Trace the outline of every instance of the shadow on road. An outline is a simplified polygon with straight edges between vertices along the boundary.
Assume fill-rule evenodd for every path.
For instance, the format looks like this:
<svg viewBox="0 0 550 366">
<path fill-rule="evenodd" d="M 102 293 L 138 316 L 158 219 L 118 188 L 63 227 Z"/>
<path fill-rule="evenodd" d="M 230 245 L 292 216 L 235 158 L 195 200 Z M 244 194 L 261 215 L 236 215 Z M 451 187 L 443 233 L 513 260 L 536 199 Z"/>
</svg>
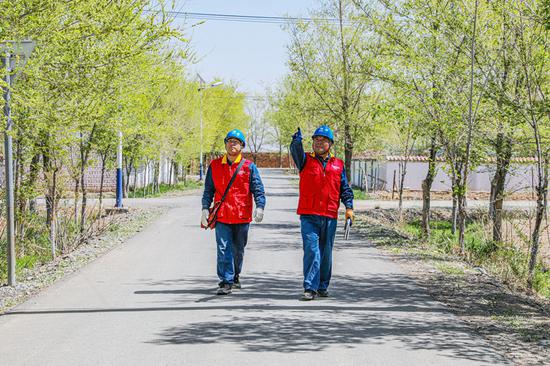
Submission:
<svg viewBox="0 0 550 366">
<path fill-rule="evenodd" d="M 234 343 L 249 352 L 278 352 L 285 353 L 321 351 L 332 345 L 344 344 L 351 348 L 359 344 L 383 344 L 391 340 L 401 341 L 411 350 L 429 350 L 447 351 L 451 356 L 460 360 L 467 359 L 486 362 L 492 365 L 503 361 L 490 350 L 485 350 L 482 345 L 473 346 L 468 333 L 459 325 L 440 323 L 400 317 L 387 317 L 380 313 L 370 313 L 359 310 L 355 311 L 338 312 L 332 309 L 306 309 L 298 313 L 279 312 L 275 315 L 260 314 L 252 316 L 243 314 L 224 317 L 218 321 L 200 322 L 180 327 L 176 326 L 164 330 L 157 339 L 150 342 L 158 345 L 175 344 L 197 344 Z M 447 338 L 450 333 L 457 335 L 451 339 Z"/>
<path fill-rule="evenodd" d="M 419 290 L 414 281 L 406 276 L 396 274 L 384 276 L 376 275 L 350 276 L 334 275 L 331 281 L 331 296 L 328 300 L 332 303 L 341 305 L 350 304 L 357 304 L 365 301 L 381 303 L 393 306 L 412 305 L 412 308 L 420 308 L 433 305 L 428 295 Z M 253 273 L 242 276 L 243 289 L 234 291 L 233 295 L 226 297 L 213 297 L 212 300 L 225 302 L 248 300 L 298 300 L 302 290 L 302 278 L 290 273 L 282 274 Z M 140 295 L 156 295 L 161 294 L 182 296 L 172 300 L 170 304 L 179 304 L 190 301 L 199 302 L 206 302 L 203 298 L 197 299 L 193 296 L 200 295 L 212 295 L 215 291 L 214 287 L 207 289 L 203 287 L 205 279 L 201 277 L 194 281 L 190 279 L 170 282 L 170 288 L 137 290 L 133 293 Z M 157 286 L 166 287 L 165 284 L 157 282 Z M 145 285 L 151 288 L 151 283 Z"/>
<path fill-rule="evenodd" d="M 346 276 L 335 277 L 331 298 L 306 303 L 297 301 L 286 305 L 279 303 L 272 304 L 254 303 L 260 300 L 288 300 L 297 299 L 296 288 L 301 283 L 291 277 L 251 277 L 244 280 L 245 288 L 231 295 L 222 297 L 211 295 L 196 301 L 214 302 L 221 305 L 208 305 L 202 310 L 221 310 L 216 320 L 201 321 L 165 329 L 148 343 L 163 345 L 234 343 L 249 352 L 280 352 L 284 353 L 322 351 L 328 346 L 340 344 L 352 348 L 360 344 L 383 344 L 390 341 L 399 341 L 411 350 L 434 350 L 443 351 L 460 360 L 469 359 L 493 364 L 502 362 L 501 358 L 483 344 L 471 344 L 472 335 L 464 324 L 444 316 L 446 309 L 433 303 L 411 280 L 403 276 L 371 277 L 368 283 L 358 283 L 358 278 Z M 184 297 L 194 293 L 189 290 L 179 290 L 137 291 L 139 295 L 153 294 L 180 295 Z M 443 317 L 433 316 L 443 312 Z"/>
</svg>

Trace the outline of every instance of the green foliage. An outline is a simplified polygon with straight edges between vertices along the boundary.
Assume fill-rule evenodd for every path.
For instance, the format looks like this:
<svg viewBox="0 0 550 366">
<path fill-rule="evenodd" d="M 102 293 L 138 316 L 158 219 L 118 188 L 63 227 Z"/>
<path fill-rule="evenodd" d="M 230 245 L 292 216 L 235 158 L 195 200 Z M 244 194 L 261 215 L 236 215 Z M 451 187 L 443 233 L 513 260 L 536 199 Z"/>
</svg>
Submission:
<svg viewBox="0 0 550 366">
<path fill-rule="evenodd" d="M 287 27 L 291 37 L 288 60 L 289 71 L 272 96 L 271 121 L 284 137 L 279 144 L 288 144 L 292 133 L 299 125 L 306 134 L 319 124 L 326 123 L 336 129 L 337 142 L 335 148 L 338 154 L 345 152 L 347 170 L 354 153 L 382 150 L 382 154 L 427 154 L 428 147 L 446 162 L 444 169 L 451 179 L 453 196 L 458 202 L 458 226 L 460 247 L 485 258 L 498 250 L 497 245 L 464 230 L 466 218 L 465 201 L 471 172 L 482 163 L 496 159 L 498 166 L 495 180 L 505 181 L 510 159 L 514 156 L 535 156 L 540 163 L 535 166 L 539 200 L 546 207 L 545 195 L 550 168 L 550 119 L 548 95 L 550 95 L 548 1 L 488 1 L 469 0 L 460 2 L 431 0 L 376 1 L 360 0 L 326 0 L 310 13 L 311 17 L 324 20 L 294 24 Z M 439 233 L 435 230 L 436 241 L 443 250 L 452 249 L 455 239 Z M 494 184 L 496 197 L 504 195 L 499 184 Z M 531 246 L 539 246 L 538 240 L 530 233 Z"/>
<path fill-rule="evenodd" d="M 135 0 L 108 1 L 104 0 L 76 1 L 17 0 L 0 3 L 0 41 L 31 39 L 36 42 L 36 47 L 24 69 L 17 63 L 18 80 L 12 87 L 12 104 L 14 150 L 17 167 L 16 194 L 17 206 L 17 251 L 23 267 L 50 255 L 51 238 L 57 239 L 56 248 L 65 252 L 81 239 L 77 234 L 85 228 L 85 219 L 59 210 L 58 205 L 67 183 L 79 182 L 88 167 L 104 161 L 107 169 L 114 168 L 118 133 L 122 131 L 124 159 L 127 175 L 142 164 L 164 158 L 187 167 L 194 160 L 198 160 L 200 148 L 200 109 L 203 113 L 205 152 L 221 153 L 223 148 L 220 134 L 232 128 L 245 128 L 247 121 L 244 105 L 244 96 L 231 85 L 200 92 L 195 77 L 188 75 L 188 66 L 192 59 L 183 30 L 174 28 L 165 11 L 165 1 Z M 29 211 L 31 200 L 44 195 L 52 204 L 36 218 L 30 218 Z M 57 220 L 57 230 L 52 233 L 51 221 Z M 6 262 L 3 252 L 0 263 Z M 80 192 L 74 191 L 76 200 Z M 5 123 L 3 115 L 0 122 Z"/>
<path fill-rule="evenodd" d="M 292 134 L 299 126 L 307 136 L 321 124 L 329 125 L 335 132 L 335 149 L 339 155 L 344 156 L 348 170 L 351 163 L 350 157 L 355 149 L 364 149 L 372 137 L 377 109 L 376 107 L 380 94 L 372 74 L 382 66 L 378 63 L 379 48 L 375 46 L 377 36 L 373 32 L 372 22 L 357 19 L 358 13 L 351 0 L 331 1 L 323 1 L 319 7 L 311 12 L 311 17 L 318 20 L 308 23 L 299 22 L 290 25 L 287 30 L 291 36 L 288 64 L 290 72 L 280 85 L 272 100 L 273 110 L 271 119 L 289 143 Z M 339 22 L 326 22 L 327 18 L 339 19 Z"/>
<path fill-rule="evenodd" d="M 369 198 L 369 197 L 368 193 L 359 189 L 353 189 L 354 196 L 354 200 L 365 200 Z"/>
<path fill-rule="evenodd" d="M 465 248 L 471 261 L 475 264 L 488 268 L 492 273 L 496 274 L 505 281 L 511 283 L 524 282 L 528 274 L 528 255 L 517 248 L 503 243 L 496 243 L 489 238 L 483 225 L 477 222 L 472 222 L 467 225 L 465 235 Z M 458 236 L 451 233 L 451 225 L 449 221 L 435 220 L 431 226 L 432 232 L 429 240 L 426 244 L 439 252 L 450 254 L 455 253 L 458 246 Z M 550 297 L 550 272 L 540 264 L 536 268 L 533 284 L 534 289 L 543 296 Z M 421 239 L 422 235 L 421 224 L 419 220 L 414 220 L 404 225 L 403 230 L 417 239 Z M 447 268 L 440 268 L 447 273 L 459 274 L 460 271 Z"/>
<path fill-rule="evenodd" d="M 200 182 L 188 180 L 188 181 L 179 183 L 174 185 L 170 185 L 162 183 L 159 186 L 159 191 L 157 192 L 151 193 L 152 191 L 151 187 L 145 187 L 145 189 L 141 188 L 131 192 L 129 196 L 133 198 L 152 197 L 159 197 L 169 193 L 176 193 L 185 191 L 189 190 L 198 189 L 202 187 L 202 183 Z"/>
<path fill-rule="evenodd" d="M 486 258 L 498 248 L 496 243 L 488 238 L 486 234 L 485 229 L 483 225 L 479 223 L 472 223 L 466 226 L 465 243 L 465 247 L 468 252 L 479 258 Z"/>
<path fill-rule="evenodd" d="M 534 276 L 534 280 L 533 285 L 534 289 L 543 296 L 550 298 L 550 271 L 546 270 L 547 271 L 537 271 Z"/>
</svg>

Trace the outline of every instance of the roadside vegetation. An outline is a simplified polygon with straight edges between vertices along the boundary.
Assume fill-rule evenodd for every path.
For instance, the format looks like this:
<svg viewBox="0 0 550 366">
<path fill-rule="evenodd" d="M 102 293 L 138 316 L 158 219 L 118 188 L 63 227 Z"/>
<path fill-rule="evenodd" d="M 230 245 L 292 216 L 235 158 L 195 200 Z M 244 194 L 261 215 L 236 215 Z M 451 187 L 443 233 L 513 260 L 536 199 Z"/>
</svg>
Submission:
<svg viewBox="0 0 550 366">
<path fill-rule="evenodd" d="M 437 209 L 431 224 L 432 232 L 429 238 L 422 236 L 421 214 L 420 210 L 405 210 L 402 222 L 395 210 L 377 210 L 380 223 L 404 235 L 412 246 L 403 246 L 402 250 L 409 250 L 416 255 L 422 253 L 426 256 L 434 255 L 455 257 L 463 261 L 467 266 L 479 268 L 502 283 L 513 289 L 521 291 L 531 291 L 550 301 L 550 252 L 547 240 L 549 233 L 548 229 L 543 233 L 545 237 L 540 260 L 534 270 L 532 290 L 527 287 L 527 280 L 529 273 L 529 257 L 530 253 L 528 232 L 533 220 L 525 211 L 515 211 L 507 212 L 504 220 L 506 232 L 503 242 L 494 242 L 491 235 L 491 228 L 486 212 L 478 210 L 471 212 L 467 222 L 464 241 L 467 255 L 461 255 L 457 232 L 452 232 L 451 210 Z M 459 275 L 464 269 L 442 264 L 439 271 Z"/>
<path fill-rule="evenodd" d="M 157 191 L 154 190 L 152 184 L 142 188 L 131 189 L 128 195 L 132 198 L 159 197 L 166 195 L 176 195 L 186 191 L 196 190 L 202 187 L 202 182 L 188 180 L 185 182 L 180 182 L 173 185 L 161 183 L 158 187 Z"/>
<path fill-rule="evenodd" d="M 422 212 L 418 209 L 404 211 L 405 222 L 400 223 L 396 209 L 378 209 L 358 214 L 355 226 L 355 239 L 360 238 L 362 246 L 366 242 L 377 247 L 402 266 L 415 281 L 420 286 L 432 297 L 456 315 L 474 331 L 484 337 L 492 346 L 518 365 L 547 365 L 550 354 L 550 297 L 544 293 L 544 279 L 537 283 L 538 294 L 528 289 L 525 283 L 527 250 L 515 247 L 495 248 L 479 238 L 490 237 L 490 233 L 483 229 L 479 220 L 468 221 L 466 240 L 471 252 L 475 253 L 468 260 L 459 254 L 457 238 L 449 232 L 449 209 L 433 209 L 433 235 L 429 241 L 421 239 L 421 228 L 419 224 Z M 525 219 L 525 214 L 515 213 L 517 218 Z"/>
<path fill-rule="evenodd" d="M 365 200 L 369 198 L 369 197 L 368 193 L 362 190 L 358 189 L 353 189 L 354 197 L 355 200 Z"/>
<path fill-rule="evenodd" d="M 157 184 L 131 188 L 130 182 L 142 166 L 152 167 L 155 178 L 160 174 L 162 159 L 169 159 L 175 185 L 197 173 L 198 157 L 202 144 L 207 160 L 223 151 L 223 134 L 232 127 L 248 131 L 248 144 L 256 157 L 267 135 L 279 146 L 280 156 L 287 151 L 290 137 L 299 125 L 307 135 L 321 124 L 329 124 L 336 132 L 336 153 L 344 159 L 348 175 L 355 153 L 369 151 L 405 156 L 397 181 L 398 215 L 404 225 L 402 203 L 408 156 L 426 155 L 429 166 L 422 184 L 422 217 L 407 227 L 428 242 L 456 251 L 466 260 L 479 261 L 510 256 L 514 266 L 508 270 L 527 286 L 545 294 L 547 279 L 542 254 L 549 244 L 543 240 L 548 230 L 548 186 L 550 174 L 549 54 L 550 8 L 548 1 L 453 1 L 321 0 L 306 19 L 288 21 L 288 74 L 267 92 L 266 102 L 253 108 L 245 103 L 246 96 L 229 82 L 212 89 L 188 70 L 197 57 L 189 44 L 186 27 L 174 27 L 171 3 L 146 0 L 113 2 L 100 0 L 70 2 L 35 0 L 0 2 L 0 41 L 33 39 L 37 46 L 24 68 L 18 62 L 13 73 L 18 78 L 11 88 L 14 151 L 16 256 L 29 266 L 48 256 L 52 259 L 85 241 L 89 233 L 100 230 L 103 190 L 100 186 L 99 207 L 89 207 L 88 167 L 101 167 L 101 182 L 106 171 L 114 168 L 119 131 L 123 137 L 124 195 L 151 196 L 169 188 Z M 507 197 L 505 186 L 514 157 L 528 157 L 534 161 L 533 180 L 535 207 L 528 214 L 530 220 L 512 224 L 521 228 L 507 237 L 504 202 Z M 468 176 L 483 161 L 492 161 L 490 204 L 483 222 L 474 221 L 467 206 Z M 437 159 L 445 160 L 445 170 L 451 178 L 453 210 L 445 225 L 432 219 L 431 199 Z M 5 262 L 5 214 L 0 219 L 0 263 Z M 73 198 L 73 207 L 60 207 L 61 198 Z"/>
<path fill-rule="evenodd" d="M 103 226 L 101 232 L 94 236 L 88 238 L 86 242 L 76 247 L 68 253 L 57 257 L 52 261 L 46 249 L 43 256 L 37 255 L 30 255 L 18 259 L 17 274 L 18 281 L 16 287 L 0 286 L 0 314 L 17 305 L 69 273 L 76 271 L 114 247 L 121 244 L 143 229 L 165 212 L 165 208 L 151 208 L 146 210 L 134 209 L 130 213 L 110 216 L 102 219 L 106 221 Z M 5 270 L 5 263 L 1 270 Z"/>
<path fill-rule="evenodd" d="M 402 207 L 409 157 L 423 155 L 429 163 L 422 184 L 422 216 L 411 228 L 427 242 L 437 241 L 440 246 L 457 250 L 461 256 L 481 261 L 486 257 L 512 256 L 511 261 L 519 264 L 512 269 L 526 285 L 544 291 L 546 281 L 540 256 L 544 234 L 547 230 L 548 186 L 550 174 L 550 115 L 548 111 L 550 89 L 550 7 L 548 1 L 449 1 L 325 0 L 309 14 L 311 21 L 289 22 L 286 28 L 291 39 L 288 49 L 288 74 L 270 92 L 269 119 L 277 131 L 281 146 L 288 147 L 291 135 L 299 125 L 307 135 L 319 125 L 328 124 L 335 130 L 337 154 L 345 160 L 345 168 L 349 175 L 353 157 L 358 153 L 373 153 L 377 155 L 398 155 L 403 157 L 396 180 L 396 197 L 399 201 L 398 217 L 404 215 Z M 504 203 L 509 193 L 504 189 L 515 157 L 528 158 L 533 164 L 533 200 L 537 203 L 529 214 L 531 218 L 511 244 L 505 237 Z M 469 174 L 483 162 L 492 164 L 488 212 L 483 224 L 488 239 L 472 239 L 477 223 L 471 224 L 471 211 L 467 206 Z M 431 221 L 432 186 L 437 172 L 435 163 L 444 160 L 444 168 L 452 183 L 450 191 L 453 208 L 447 225 Z M 527 248 L 519 253 L 509 250 L 520 246 Z"/>
<path fill-rule="evenodd" d="M 125 0 L 115 2 L 100 0 L 83 1 L 17 0 L 0 3 L 0 42 L 34 40 L 36 46 L 25 66 L 18 57 L 11 75 L 17 77 L 10 87 L 14 168 L 15 200 L 15 248 L 18 268 L 28 267 L 63 256 L 86 241 L 91 236 L 106 230 L 110 220 L 102 220 L 103 198 L 108 193 L 104 186 L 106 172 L 115 170 L 119 131 L 122 135 L 123 155 L 124 195 L 154 195 L 174 189 L 194 187 L 188 176 L 197 174 L 199 153 L 202 144 L 206 162 L 223 151 L 223 133 L 232 128 L 246 129 L 249 120 L 245 110 L 245 97 L 230 81 L 212 89 L 203 89 L 209 83 L 222 80 L 202 80 L 188 70 L 196 58 L 184 27 L 174 25 L 170 2 L 142 0 L 135 1 Z M 172 186 L 146 185 L 143 192 L 130 184 L 145 165 L 153 178 L 149 182 L 158 182 L 162 161 L 169 161 Z M 0 224 L 0 285 L 5 283 L 6 243 L 5 193 L 2 193 Z M 90 167 L 100 172 L 101 187 L 90 188 Z M 92 208 L 88 198 L 98 193 L 99 204 Z M 5 76 L 6 68 L 0 69 L 2 90 L 6 88 Z M 65 198 L 73 200 L 70 208 L 62 203 Z M 0 122 L 6 127 L 6 118 L 3 113 Z M 0 108 L 4 107 L 5 100 L 0 97 Z"/>
</svg>

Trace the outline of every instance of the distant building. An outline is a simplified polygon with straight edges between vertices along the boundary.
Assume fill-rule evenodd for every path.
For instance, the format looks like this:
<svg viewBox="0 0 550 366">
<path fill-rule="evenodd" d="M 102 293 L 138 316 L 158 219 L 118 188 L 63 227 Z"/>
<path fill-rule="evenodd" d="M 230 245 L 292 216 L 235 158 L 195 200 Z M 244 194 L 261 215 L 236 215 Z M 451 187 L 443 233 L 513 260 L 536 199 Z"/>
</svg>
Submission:
<svg viewBox="0 0 550 366">
<path fill-rule="evenodd" d="M 395 187 L 397 187 L 403 164 L 407 160 L 404 188 L 408 190 L 422 190 L 422 182 L 425 178 L 428 170 L 428 156 L 386 156 L 374 154 L 359 154 L 353 158 L 352 162 L 350 180 L 353 187 L 362 188 L 363 190 L 374 191 L 380 190 L 391 191 L 395 181 Z M 513 158 L 510 171 L 505 186 L 506 191 L 511 192 L 531 191 L 532 189 L 536 170 L 534 158 Z M 490 192 L 490 183 L 495 171 L 495 163 L 489 159 L 469 174 L 468 184 L 470 191 L 485 192 Z M 436 175 L 432 187 L 432 191 L 451 191 L 451 179 L 449 175 L 447 165 L 443 159 L 438 158 L 436 165 Z"/>
</svg>

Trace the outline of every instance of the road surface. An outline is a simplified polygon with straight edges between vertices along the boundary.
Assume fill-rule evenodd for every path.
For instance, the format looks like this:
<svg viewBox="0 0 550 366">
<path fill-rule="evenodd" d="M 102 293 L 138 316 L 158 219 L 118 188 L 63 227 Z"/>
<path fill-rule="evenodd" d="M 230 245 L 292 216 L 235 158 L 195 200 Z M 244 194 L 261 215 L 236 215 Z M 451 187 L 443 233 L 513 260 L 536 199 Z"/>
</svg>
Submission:
<svg viewBox="0 0 550 366">
<path fill-rule="evenodd" d="M 298 218 L 295 213 L 297 202 L 296 183 L 275 169 L 262 172 L 268 194 L 264 222 L 252 225 L 242 275 L 243 289 L 228 296 L 216 296 L 216 257 L 214 232 L 199 230 L 200 197 L 196 195 L 174 198 L 167 213 L 134 237 L 76 273 L 62 280 L 0 318 L 0 365 L 278 365 L 486 365 L 507 364 L 504 358 L 446 309 L 444 305 L 434 301 L 396 264 L 355 233 L 347 243 L 342 240 L 342 225 L 337 231 L 330 298 L 308 302 L 297 301 L 301 294 L 302 253 Z"/>
</svg>

